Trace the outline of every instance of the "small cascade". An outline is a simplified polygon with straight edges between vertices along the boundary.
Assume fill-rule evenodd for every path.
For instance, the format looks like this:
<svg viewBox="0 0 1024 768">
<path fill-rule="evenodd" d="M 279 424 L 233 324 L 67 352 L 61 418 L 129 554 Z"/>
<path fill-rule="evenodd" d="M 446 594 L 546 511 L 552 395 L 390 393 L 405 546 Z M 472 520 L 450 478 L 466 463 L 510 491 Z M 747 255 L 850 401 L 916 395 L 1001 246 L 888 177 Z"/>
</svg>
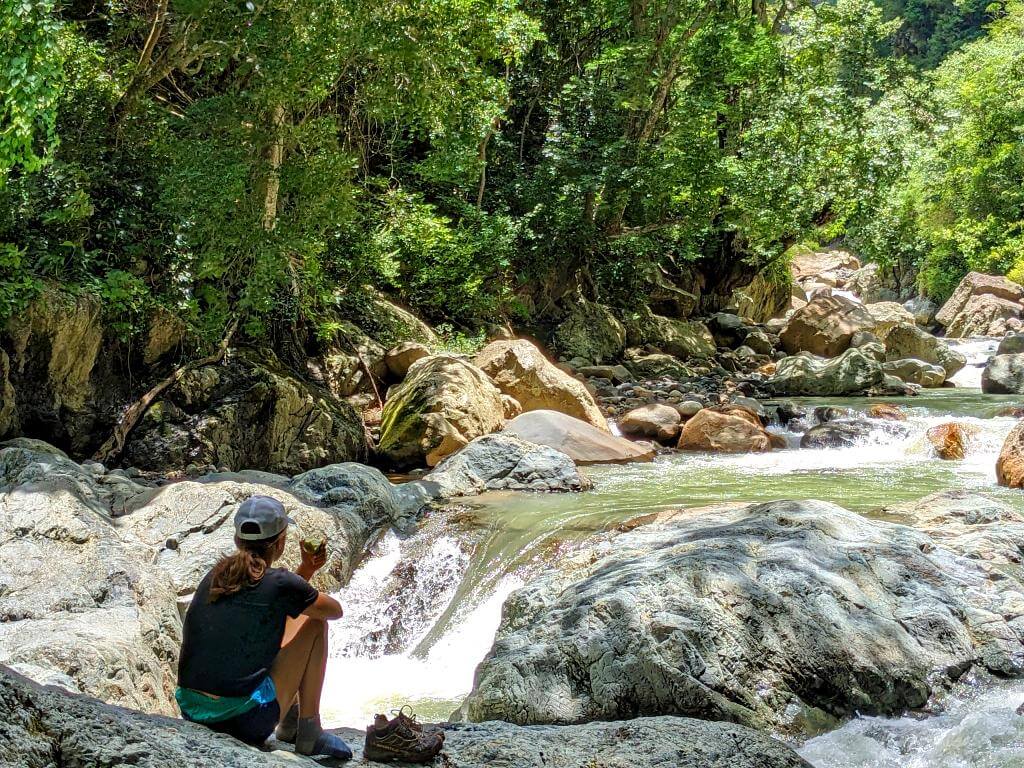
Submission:
<svg viewBox="0 0 1024 768">
<path fill-rule="evenodd" d="M 996 354 L 1000 339 L 989 337 L 975 337 L 966 339 L 944 339 L 947 346 L 963 355 L 967 360 L 966 366 L 949 380 L 957 387 L 980 389 L 982 372 L 989 359 Z"/>
<path fill-rule="evenodd" d="M 817 768 L 1007 768 L 1024 765 L 1024 718 L 1015 712 L 1024 700 L 1024 682 L 986 682 L 964 686 L 944 702 L 945 710 L 935 716 L 890 718 L 866 717 L 854 720 L 836 730 L 808 741 L 799 749 L 800 755 Z"/>
</svg>

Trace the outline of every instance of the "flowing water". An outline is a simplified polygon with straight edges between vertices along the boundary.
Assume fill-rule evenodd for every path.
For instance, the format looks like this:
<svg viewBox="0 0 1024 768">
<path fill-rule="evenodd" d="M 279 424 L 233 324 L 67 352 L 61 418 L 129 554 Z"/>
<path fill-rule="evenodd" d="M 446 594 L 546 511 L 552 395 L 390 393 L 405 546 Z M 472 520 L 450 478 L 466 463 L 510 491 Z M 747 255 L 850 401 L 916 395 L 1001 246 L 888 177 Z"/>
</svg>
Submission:
<svg viewBox="0 0 1024 768">
<path fill-rule="evenodd" d="M 650 463 L 587 468 L 595 489 L 585 494 L 488 494 L 432 516 L 415 535 L 403 539 L 392 532 L 381 538 L 340 597 L 348 613 L 332 630 L 324 715 L 333 725 L 365 725 L 375 713 L 409 702 L 423 719 L 444 719 L 457 709 L 471 687 L 474 669 L 491 646 L 505 597 L 569 549 L 591 542 L 628 520 L 655 511 L 727 501 L 765 501 L 786 498 L 819 498 L 868 515 L 885 515 L 881 508 L 943 490 L 962 488 L 988 491 L 1024 509 L 1020 493 L 995 486 L 994 467 L 1000 446 L 1016 420 L 1000 414 L 1009 405 L 1024 404 L 1023 398 L 986 396 L 972 389 L 943 389 L 899 402 L 908 417 L 909 434 L 896 435 L 884 421 L 858 446 L 834 449 L 799 449 L 799 432 L 780 431 L 791 448 L 757 455 L 671 454 Z M 951 699 L 947 713 L 932 718 L 860 719 L 803 745 L 803 753 L 817 768 L 957 768 L 1024 765 L 1024 727 L 1009 713 L 1024 700 L 1024 683 L 976 686 Z M 924 433 L 932 426 L 955 420 L 978 428 L 966 460 L 950 462 L 934 458 Z M 804 406 L 833 405 L 863 413 L 874 400 L 847 399 L 802 401 Z M 992 341 L 962 341 L 961 350 L 976 357 L 991 354 Z"/>
</svg>

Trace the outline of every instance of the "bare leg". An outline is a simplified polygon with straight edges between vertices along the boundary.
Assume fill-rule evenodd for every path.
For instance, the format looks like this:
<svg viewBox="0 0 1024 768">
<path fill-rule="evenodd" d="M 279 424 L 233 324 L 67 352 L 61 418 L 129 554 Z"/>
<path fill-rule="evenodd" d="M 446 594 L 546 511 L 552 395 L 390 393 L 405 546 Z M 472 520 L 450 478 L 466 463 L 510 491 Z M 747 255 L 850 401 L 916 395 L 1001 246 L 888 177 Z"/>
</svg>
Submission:
<svg viewBox="0 0 1024 768">
<path fill-rule="evenodd" d="M 326 668 L 327 650 L 327 622 L 300 615 L 298 619 L 288 620 L 281 649 L 271 669 L 271 676 L 274 682 L 282 715 L 286 713 L 297 696 L 301 717 L 308 718 L 319 714 L 321 696 Z"/>
</svg>

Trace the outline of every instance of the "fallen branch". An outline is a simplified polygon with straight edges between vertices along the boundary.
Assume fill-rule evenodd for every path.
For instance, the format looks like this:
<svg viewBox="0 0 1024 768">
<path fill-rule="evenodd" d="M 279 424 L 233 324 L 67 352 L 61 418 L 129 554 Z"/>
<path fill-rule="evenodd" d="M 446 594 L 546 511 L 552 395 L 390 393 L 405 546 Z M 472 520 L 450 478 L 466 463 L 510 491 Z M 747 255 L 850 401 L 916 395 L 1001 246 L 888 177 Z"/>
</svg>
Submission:
<svg viewBox="0 0 1024 768">
<path fill-rule="evenodd" d="M 216 351 L 207 357 L 187 363 L 175 369 L 168 377 L 161 381 L 128 407 L 117 422 L 110 437 L 98 450 L 94 456 L 94 460 L 103 463 L 108 463 L 119 458 L 124 449 L 128 436 L 158 397 L 175 384 L 187 373 L 198 368 L 219 363 L 223 360 L 232 339 L 237 330 L 239 322 L 236 317 L 230 324 Z"/>
</svg>

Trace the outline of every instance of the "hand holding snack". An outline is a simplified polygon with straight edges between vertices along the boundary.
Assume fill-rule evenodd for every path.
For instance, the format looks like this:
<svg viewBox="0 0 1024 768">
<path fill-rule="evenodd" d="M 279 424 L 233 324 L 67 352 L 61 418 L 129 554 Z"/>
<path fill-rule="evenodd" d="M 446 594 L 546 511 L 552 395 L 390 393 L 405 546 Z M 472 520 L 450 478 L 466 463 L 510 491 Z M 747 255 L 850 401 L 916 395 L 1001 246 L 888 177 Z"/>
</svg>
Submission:
<svg viewBox="0 0 1024 768">
<path fill-rule="evenodd" d="M 323 537 L 317 536 L 303 537 L 300 543 L 303 570 L 308 569 L 312 572 L 319 570 L 326 562 L 327 556 L 326 541 Z"/>
</svg>

